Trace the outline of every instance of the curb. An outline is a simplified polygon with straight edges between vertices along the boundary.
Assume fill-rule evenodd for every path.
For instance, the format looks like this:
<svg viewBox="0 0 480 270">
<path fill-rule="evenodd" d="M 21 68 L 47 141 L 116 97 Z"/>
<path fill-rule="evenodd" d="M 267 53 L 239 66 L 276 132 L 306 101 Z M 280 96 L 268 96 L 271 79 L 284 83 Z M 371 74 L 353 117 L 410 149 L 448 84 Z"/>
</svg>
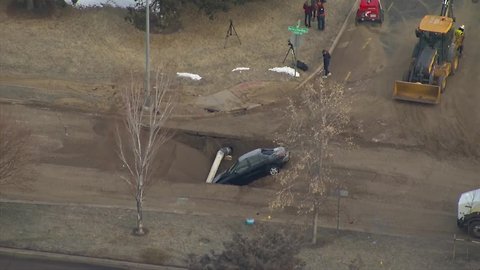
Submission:
<svg viewBox="0 0 480 270">
<path fill-rule="evenodd" d="M 13 255 L 23 257 L 27 257 L 33 259 L 46 260 L 50 260 L 62 262 L 66 262 L 82 264 L 86 264 L 98 266 L 111 267 L 124 269 L 141 270 L 183 270 L 188 268 L 176 266 L 167 266 L 138 263 L 133 262 L 116 260 L 93 257 L 73 255 L 39 251 L 11 248 L 0 247 L 0 254 L 7 255 Z"/>
<path fill-rule="evenodd" d="M 57 206 L 76 207 L 112 209 L 120 209 L 136 211 L 135 207 L 109 205 L 94 204 L 72 203 L 46 202 L 47 201 L 33 201 L 9 199 L 0 199 L 0 203 L 7 203 L 29 205 Z M 414 236 L 399 233 L 373 232 L 362 228 L 358 226 L 347 226 L 349 227 L 341 226 L 338 231 L 344 232 L 365 233 L 369 234 L 390 236 L 395 237 L 410 238 Z M 144 207 L 144 211 L 149 212 L 184 215 L 202 216 L 206 217 L 215 215 L 215 214 L 199 211 L 182 211 L 174 210 L 170 211 L 151 207 Z M 279 214 L 280 218 L 273 218 L 269 220 L 258 219 L 264 222 L 268 222 L 280 224 L 288 224 L 282 219 L 292 214 Z M 333 230 L 337 229 L 335 224 L 328 224 L 319 224 L 318 227 Z M 230 215 L 220 215 L 224 217 L 237 218 L 242 219 L 246 217 L 235 214 L 232 214 Z M 300 225 L 305 224 L 303 220 L 298 220 L 290 223 Z M 17 250 L 22 251 L 22 249 L 6 248 L 0 246 L 0 254 L 3 249 L 10 249 L 14 251 Z M 179 266 L 168 266 L 171 267 L 178 267 L 172 269 L 186 269 Z M 77 256 L 81 258 L 94 258 L 96 257 Z M 57 254 L 59 253 L 41 252 L 39 253 L 52 254 Z M 305 215 L 306 218 L 309 219 L 309 215 Z M 37 252 L 32 250 L 26 250 L 28 251 Z M 149 264 L 143 264 L 149 267 Z M 334 197 L 332 200 L 336 200 Z M 124 262 L 123 260 L 118 262 Z M 216 201 L 218 200 L 212 199 Z M 150 265 L 155 266 L 157 265 Z"/>
<path fill-rule="evenodd" d="M 98 208 L 101 209 L 113 209 L 124 210 L 137 211 L 136 206 L 121 205 L 105 204 L 98 203 L 94 204 L 89 203 L 69 202 L 54 202 L 33 200 L 15 199 L 0 199 L 0 203 L 31 205 L 51 206 L 70 207 Z M 216 215 L 205 211 L 197 211 L 193 212 L 173 209 L 171 210 L 162 209 L 158 207 L 144 206 L 142 211 L 151 212 L 161 213 L 180 214 L 192 214 L 198 216 L 211 216 Z M 232 204 L 236 202 L 232 200 L 221 199 L 207 198 L 188 196 L 180 196 L 176 199 L 187 199 L 200 200 L 211 201 L 221 203 L 230 203 Z M 257 208 L 268 207 L 263 204 L 257 203 L 250 203 L 243 201 L 238 201 L 243 205 L 253 207 L 259 207 Z M 222 216 L 233 217 L 242 217 L 235 213 L 231 213 L 233 214 L 224 215 Z M 132 199 L 132 204 L 134 204 L 133 201 L 135 199 Z"/>
<path fill-rule="evenodd" d="M 102 111 L 101 112 L 97 111 L 88 110 L 77 107 L 61 106 L 53 105 L 50 103 L 33 100 L 26 100 L 18 99 L 4 98 L 0 97 L 0 104 L 29 106 L 33 107 L 63 111 L 76 112 L 89 115 L 103 115 L 113 117 L 118 116 L 118 114 Z M 226 111 L 210 112 L 206 112 L 199 114 L 180 114 L 172 115 L 170 119 L 173 120 L 191 120 L 209 118 L 213 118 L 220 115 L 231 115 L 242 114 L 249 111 L 273 104 L 276 102 L 270 102 L 268 103 L 261 104 L 258 106 L 254 106 L 242 108 L 236 108 L 232 110 Z"/>
<path fill-rule="evenodd" d="M 121 120 L 120 114 L 116 114 L 101 112 L 103 113 L 83 110 L 77 108 L 52 106 L 51 104 L 35 102 L 31 101 L 0 98 L 0 104 L 28 106 L 46 110 L 74 112 L 83 115 L 91 117 L 97 117 L 107 119 L 114 119 Z M 165 128 L 173 130 L 190 135 L 197 136 L 206 136 L 210 137 L 240 140 L 245 139 L 250 139 L 253 137 L 235 135 L 219 133 L 214 131 L 202 131 L 179 127 L 173 127 L 168 121 Z M 234 115 L 246 111 L 246 109 L 244 110 L 227 111 L 225 112 L 211 113 L 203 115 L 175 115 L 170 118 L 170 122 L 183 121 L 212 118 L 221 115 Z M 257 109 L 257 107 L 252 109 Z"/>
</svg>

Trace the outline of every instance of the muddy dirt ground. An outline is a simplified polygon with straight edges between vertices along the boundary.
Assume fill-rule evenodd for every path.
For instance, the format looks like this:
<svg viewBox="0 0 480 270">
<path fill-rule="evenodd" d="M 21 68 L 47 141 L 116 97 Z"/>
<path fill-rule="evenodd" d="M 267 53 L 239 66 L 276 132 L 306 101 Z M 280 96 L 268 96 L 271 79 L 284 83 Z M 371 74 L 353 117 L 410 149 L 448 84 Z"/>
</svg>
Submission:
<svg viewBox="0 0 480 270">
<path fill-rule="evenodd" d="M 356 101 L 351 130 L 359 147 L 351 153 L 338 148 L 335 172 L 348 183 L 351 194 L 348 223 L 361 224 L 366 232 L 407 235 L 411 237 L 398 239 L 385 237 L 380 248 L 367 237 L 347 235 L 335 244 L 321 247 L 326 260 L 316 263 L 327 268 L 341 265 L 347 269 L 475 269 L 471 263 L 447 264 L 450 247 L 447 243 L 455 231 L 455 206 L 458 193 L 478 186 L 478 135 L 475 131 L 476 113 L 468 114 L 468 105 L 474 111 L 477 95 L 470 95 L 470 102 L 460 95 L 446 101 L 439 109 L 402 103 L 393 105 L 385 90 L 390 88 L 395 76 L 392 71 L 403 69 L 397 60 L 408 54 L 411 47 L 399 42 L 415 25 L 411 18 L 436 5 L 433 1 L 422 1 L 420 9 L 416 9 L 416 1 L 408 1 L 411 12 L 402 15 L 401 23 L 376 27 L 356 28 L 351 25 L 347 28 L 346 40 L 341 40 L 336 58 L 345 62 L 336 64 L 335 80 L 342 81 L 351 67 L 356 67 L 346 82 L 350 97 Z M 129 74 L 143 69 L 143 33 L 123 21 L 124 11 L 111 8 L 60 11 L 48 18 L 23 18 L 7 12 L 5 2 L 1 0 L 0 25 L 0 82 L 3 94 L 19 99 L 33 97 L 53 106 L 96 112 L 114 112 L 117 91 L 129 81 Z M 301 81 L 267 71 L 271 67 L 280 66 L 287 49 L 286 41 L 290 35 L 285 28 L 302 18 L 301 1 L 282 0 L 273 5 L 268 1 L 257 1 L 218 15 L 217 19 L 212 21 L 191 8 L 186 8 L 181 18 L 182 26 L 176 33 L 152 36 L 152 66 L 171 61 L 177 71 L 197 73 L 205 78 L 198 82 L 181 79 L 178 90 L 181 98 L 180 114 L 205 113 L 201 98 L 233 88 L 242 100 L 243 89 L 259 103 L 268 103 L 296 93 L 295 86 Z M 35 131 L 35 152 L 40 156 L 28 169 L 25 176 L 35 183 L 26 191 L 11 187 L 7 191 L 23 199 L 45 193 L 44 198 L 51 196 L 66 200 L 75 195 L 74 187 L 88 196 L 106 197 L 129 193 L 125 186 L 111 184 L 120 167 L 113 150 L 112 123 L 100 117 L 84 116 L 68 110 L 42 109 L 17 105 L 8 108 L 17 118 Z M 216 151 L 226 144 L 234 147 L 234 157 L 255 147 L 271 145 L 275 132 L 284 127 L 282 109 L 270 105 L 234 115 L 179 120 L 172 125 L 185 130 L 214 131 L 225 136 L 208 136 L 187 132 L 179 132 L 170 143 L 162 148 L 163 157 L 158 162 L 158 178 L 177 183 L 197 184 L 203 182 Z M 314 66 L 321 61 L 319 45 L 329 46 L 336 32 L 313 32 L 305 38 L 299 57 Z M 389 49 L 404 46 L 389 63 L 376 53 L 381 49 L 375 41 L 376 36 L 389 40 L 389 29 L 397 36 Z M 349 1 L 335 1 L 327 13 L 340 24 L 353 3 Z M 233 19 L 242 42 L 241 46 L 230 38 L 227 49 L 222 49 L 229 18 Z M 344 59 L 348 56 L 357 59 L 358 51 L 348 51 L 351 47 L 365 48 L 364 54 L 376 54 L 367 61 L 350 62 Z M 269 191 L 275 187 L 273 179 L 264 178 L 253 185 Z M 204 232 L 217 247 L 228 232 L 220 235 Z M 253 72 L 232 73 L 232 69 L 239 66 L 250 66 Z M 457 107 L 467 120 L 458 125 Z M 380 259 L 384 253 L 389 253 L 389 266 Z M 422 235 L 432 236 L 443 243 L 438 245 Z M 464 70 L 473 72 L 474 57 Z M 452 121 L 445 124 L 437 119 L 438 114 Z M 172 223 L 185 217 L 169 216 Z M 369 73 L 371 63 L 381 66 Z M 54 185 L 59 189 L 64 188 L 62 195 L 52 189 Z M 431 251 L 433 260 L 422 260 Z M 468 14 L 468 7 L 462 6 L 462 14 Z M 441 222 L 429 224 L 427 217 Z M 364 44 L 366 35 L 372 41 Z M 203 222 L 211 227 L 212 220 Z M 116 235 L 107 241 L 115 242 Z M 403 248 L 393 245 L 400 242 Z M 387 7 L 394 2 L 386 1 Z M 230 164 L 224 163 L 222 169 Z"/>
</svg>

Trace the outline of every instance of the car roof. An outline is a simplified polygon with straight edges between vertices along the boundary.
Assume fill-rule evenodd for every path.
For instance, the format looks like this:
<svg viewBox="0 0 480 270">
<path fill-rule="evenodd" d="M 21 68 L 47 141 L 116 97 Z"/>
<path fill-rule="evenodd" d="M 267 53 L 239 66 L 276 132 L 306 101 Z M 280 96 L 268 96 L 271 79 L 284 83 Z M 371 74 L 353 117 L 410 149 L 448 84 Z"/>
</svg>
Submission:
<svg viewBox="0 0 480 270">
<path fill-rule="evenodd" d="M 253 156 L 254 156 L 258 155 L 262 153 L 262 149 L 261 148 L 257 148 L 259 149 L 256 149 L 247 153 L 246 153 L 238 158 L 238 161 L 242 161 Z"/>
</svg>

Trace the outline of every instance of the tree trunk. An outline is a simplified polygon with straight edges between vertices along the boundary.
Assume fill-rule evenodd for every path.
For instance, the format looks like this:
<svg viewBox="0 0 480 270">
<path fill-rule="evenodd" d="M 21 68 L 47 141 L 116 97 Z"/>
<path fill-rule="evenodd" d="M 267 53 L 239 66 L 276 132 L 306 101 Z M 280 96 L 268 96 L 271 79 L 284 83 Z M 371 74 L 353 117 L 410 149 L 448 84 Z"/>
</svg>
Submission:
<svg viewBox="0 0 480 270">
<path fill-rule="evenodd" d="M 316 202 L 314 208 L 313 222 L 312 239 L 312 243 L 314 246 L 317 242 L 317 237 L 318 219 L 318 208 L 316 204 Z"/>
<path fill-rule="evenodd" d="M 135 231 L 135 234 L 139 235 L 143 235 L 145 234 L 143 226 L 143 188 L 144 188 L 142 184 L 139 184 L 138 187 L 136 199 L 137 213 L 137 227 Z"/>
<path fill-rule="evenodd" d="M 30 11 L 34 9 L 34 0 L 25 0 L 26 8 L 26 9 Z"/>
</svg>

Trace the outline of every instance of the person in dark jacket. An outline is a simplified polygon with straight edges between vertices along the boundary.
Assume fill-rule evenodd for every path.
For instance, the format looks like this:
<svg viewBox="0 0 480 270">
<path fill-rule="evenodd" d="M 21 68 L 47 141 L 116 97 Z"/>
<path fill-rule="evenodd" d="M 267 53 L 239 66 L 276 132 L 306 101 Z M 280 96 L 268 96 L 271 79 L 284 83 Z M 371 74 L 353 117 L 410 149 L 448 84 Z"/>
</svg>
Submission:
<svg viewBox="0 0 480 270">
<path fill-rule="evenodd" d="M 320 2 L 318 5 L 317 15 L 318 29 L 323 31 L 325 28 L 325 9 L 323 3 Z"/>
<path fill-rule="evenodd" d="M 329 66 L 331 57 L 328 51 L 324 49 L 322 52 L 323 57 L 324 69 L 324 74 L 323 78 L 326 78 L 331 75 L 331 72 L 329 70 Z"/>
<path fill-rule="evenodd" d="M 310 5 L 308 0 L 306 2 L 305 0 L 303 7 L 305 15 L 305 26 L 307 27 L 311 27 L 312 8 L 312 6 Z"/>
<path fill-rule="evenodd" d="M 311 0 L 312 14 L 312 18 L 314 21 L 316 17 L 316 13 L 318 9 L 318 6 L 319 0 Z"/>
</svg>

